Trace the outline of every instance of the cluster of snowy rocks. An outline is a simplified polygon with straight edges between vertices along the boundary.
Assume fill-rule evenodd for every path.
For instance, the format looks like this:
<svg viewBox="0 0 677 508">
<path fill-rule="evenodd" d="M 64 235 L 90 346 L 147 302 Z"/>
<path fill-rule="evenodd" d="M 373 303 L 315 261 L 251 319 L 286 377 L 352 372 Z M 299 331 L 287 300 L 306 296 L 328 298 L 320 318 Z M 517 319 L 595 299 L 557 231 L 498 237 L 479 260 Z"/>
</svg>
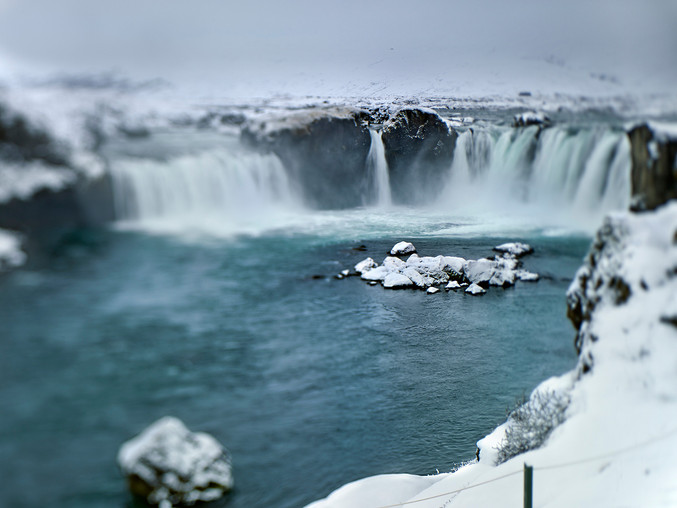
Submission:
<svg viewBox="0 0 677 508">
<path fill-rule="evenodd" d="M 157 505 L 161 508 L 170 508 L 174 506 L 189 506 L 218 499 L 233 488 L 233 480 L 229 455 L 216 439 L 205 433 L 192 433 L 179 419 L 167 416 L 157 421 L 133 439 L 123 444 L 118 454 L 118 463 L 127 480 L 130 491 L 135 495 L 145 499 L 150 505 Z"/>
<path fill-rule="evenodd" d="M 414 505 L 421 508 L 496 506 L 519 505 L 521 501 L 524 463 L 534 467 L 533 505 L 556 508 L 610 506 L 677 506 L 677 423 L 677 218 L 677 202 L 671 202 L 651 212 L 614 214 L 605 220 L 567 293 L 568 314 L 577 332 L 578 363 L 571 371 L 545 381 L 531 394 L 528 403 L 537 408 L 548 401 L 566 401 L 554 427 L 540 447 L 531 448 L 503 462 L 498 459 L 498 452 L 510 437 L 514 425 L 525 425 L 530 430 L 529 415 L 520 423 L 511 418 L 478 442 L 479 458 L 453 472 L 430 476 L 392 474 L 370 477 L 345 485 L 324 499 L 311 504 L 312 508 L 330 508 Z"/>
<path fill-rule="evenodd" d="M 520 257 L 533 252 L 530 245 L 522 243 L 505 243 L 494 248 L 499 254 L 490 259 L 467 260 L 461 257 L 451 256 L 419 256 L 414 245 L 409 242 L 399 242 L 391 249 L 390 253 L 379 266 L 370 256 L 356 264 L 353 273 L 373 285 L 381 284 L 385 289 L 404 289 L 408 288 L 424 290 L 431 294 L 439 292 L 441 287 L 450 290 L 465 288 L 466 293 L 474 295 L 484 294 L 489 286 L 506 287 L 514 285 L 517 280 L 526 281 L 538 281 L 539 275 L 520 268 Z M 344 270 L 337 278 L 342 278 L 351 274 L 350 270 Z"/>
</svg>

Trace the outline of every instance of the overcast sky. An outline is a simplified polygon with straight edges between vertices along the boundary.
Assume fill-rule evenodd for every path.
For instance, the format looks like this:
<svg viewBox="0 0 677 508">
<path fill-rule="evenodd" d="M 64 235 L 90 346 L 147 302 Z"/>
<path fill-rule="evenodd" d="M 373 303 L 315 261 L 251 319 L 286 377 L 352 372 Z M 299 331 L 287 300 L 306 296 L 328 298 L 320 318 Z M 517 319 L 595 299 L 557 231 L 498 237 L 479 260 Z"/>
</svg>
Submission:
<svg viewBox="0 0 677 508">
<path fill-rule="evenodd" d="M 559 87 L 591 86 L 611 90 L 665 90 L 677 83 L 677 0 L 571 0 L 567 1 L 445 0 L 337 0 L 251 1 L 201 0 L 0 0 L 0 53 L 7 61 L 51 70 L 116 70 L 144 77 L 165 76 L 173 80 L 191 80 L 235 90 L 255 87 L 316 93 L 349 88 L 375 94 L 380 88 L 458 93 L 518 88 Z"/>
</svg>

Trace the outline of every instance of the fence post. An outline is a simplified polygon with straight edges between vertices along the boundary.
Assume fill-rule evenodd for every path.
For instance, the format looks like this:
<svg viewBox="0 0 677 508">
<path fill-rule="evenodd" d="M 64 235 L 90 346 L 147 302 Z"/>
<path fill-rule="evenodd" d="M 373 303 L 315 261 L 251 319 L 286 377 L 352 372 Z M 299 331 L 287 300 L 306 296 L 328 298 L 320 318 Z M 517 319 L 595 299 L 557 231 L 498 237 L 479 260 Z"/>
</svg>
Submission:
<svg viewBox="0 0 677 508">
<path fill-rule="evenodd" d="M 524 508 L 533 508 L 533 467 L 528 465 L 524 462 Z"/>
</svg>

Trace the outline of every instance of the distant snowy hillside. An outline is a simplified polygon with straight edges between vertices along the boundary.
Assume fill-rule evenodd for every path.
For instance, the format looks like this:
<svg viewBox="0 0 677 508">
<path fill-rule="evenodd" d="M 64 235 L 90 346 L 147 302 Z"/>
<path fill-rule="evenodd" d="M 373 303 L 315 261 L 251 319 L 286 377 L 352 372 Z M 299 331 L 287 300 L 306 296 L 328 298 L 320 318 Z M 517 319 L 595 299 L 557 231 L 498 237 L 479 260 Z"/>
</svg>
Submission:
<svg viewBox="0 0 677 508">
<path fill-rule="evenodd" d="M 545 381 L 535 390 L 522 413 L 515 415 L 478 444 L 481 458 L 455 472 L 429 477 L 386 475 L 368 478 L 342 487 L 324 500 L 311 504 L 313 508 L 412 506 L 417 508 L 519 506 L 522 501 L 523 463 L 534 466 L 534 506 L 568 508 L 574 506 L 673 507 L 677 505 L 677 299 L 677 203 L 673 202 L 651 213 L 614 215 L 608 218 L 598 232 L 590 252 L 568 291 L 569 316 L 578 328 L 577 346 L 580 351 L 578 366 L 566 375 Z M 545 445 L 496 464 L 520 446 L 536 447 L 543 438 Z"/>
</svg>

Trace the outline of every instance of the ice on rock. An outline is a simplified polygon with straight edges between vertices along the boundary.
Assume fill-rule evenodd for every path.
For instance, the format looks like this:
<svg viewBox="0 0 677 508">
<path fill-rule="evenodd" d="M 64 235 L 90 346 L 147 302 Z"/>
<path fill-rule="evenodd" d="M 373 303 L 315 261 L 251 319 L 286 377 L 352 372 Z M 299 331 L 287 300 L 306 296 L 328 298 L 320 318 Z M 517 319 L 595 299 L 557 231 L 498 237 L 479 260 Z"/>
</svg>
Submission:
<svg viewBox="0 0 677 508">
<path fill-rule="evenodd" d="M 362 273 L 361 278 L 368 281 L 383 281 L 392 271 L 387 268 L 388 267 L 383 266 L 379 266 L 370 270 L 369 270 Z"/>
<path fill-rule="evenodd" d="M 341 275 L 343 275 L 345 277 L 349 275 L 349 270 L 347 269 L 340 271 Z"/>
<path fill-rule="evenodd" d="M 531 272 L 524 270 L 519 270 L 516 272 L 516 276 L 520 281 L 531 282 L 535 282 L 539 280 L 540 278 L 539 274 Z"/>
<path fill-rule="evenodd" d="M 172 417 L 164 417 L 153 424 L 136 437 L 122 445 L 118 454 L 118 463 L 127 480 L 131 493 L 145 498 L 149 504 L 162 506 L 183 505 L 192 505 L 199 502 L 214 501 L 233 488 L 233 481 L 230 460 L 228 454 L 215 438 L 205 433 L 192 433 L 179 419 Z"/>
<path fill-rule="evenodd" d="M 466 261 L 464 258 L 452 256 L 443 256 L 443 270 L 447 272 L 452 276 L 461 277 L 464 272 L 464 268 Z"/>
<path fill-rule="evenodd" d="M 488 283 L 493 276 L 496 265 L 495 260 L 486 259 L 472 260 L 468 260 L 464 267 L 464 272 L 467 279 L 472 283 L 480 284 L 483 283 Z"/>
<path fill-rule="evenodd" d="M 415 247 L 412 243 L 403 241 L 394 245 L 390 252 L 391 256 L 403 256 L 417 252 Z"/>
<path fill-rule="evenodd" d="M 388 274 L 383 282 L 383 287 L 390 289 L 396 289 L 409 288 L 414 286 L 414 284 L 410 278 L 403 274 L 398 272 L 395 272 Z"/>
<path fill-rule="evenodd" d="M 454 280 L 451 280 L 445 287 L 445 289 L 450 290 L 454 289 L 458 289 L 462 286 L 461 285 L 458 281 Z"/>
<path fill-rule="evenodd" d="M 434 294 L 440 291 L 439 288 L 435 287 L 430 287 L 427 289 L 427 293 L 430 294 Z"/>
<path fill-rule="evenodd" d="M 412 285 L 424 290 L 446 284 L 446 289 L 457 289 L 472 283 L 486 288 L 490 286 L 508 287 L 518 280 L 538 281 L 538 275 L 519 269 L 520 262 L 517 257 L 533 250 L 529 245 L 517 243 L 508 243 L 495 248 L 504 253 L 489 259 L 469 260 L 455 256 L 420 256 L 414 252 L 404 261 L 399 257 L 388 255 L 380 266 L 370 257 L 355 265 L 355 270 L 360 272 L 363 280 L 383 283 L 392 275 L 388 287 L 395 283 Z M 407 249 L 407 242 L 401 242 L 393 248 L 393 252 L 402 252 Z M 455 284 L 448 284 L 451 280 Z"/>
<path fill-rule="evenodd" d="M 412 267 L 406 267 L 402 272 L 405 276 L 409 278 L 417 287 L 421 288 L 425 288 L 429 286 L 425 277 L 414 268 Z"/>
<path fill-rule="evenodd" d="M 354 268 L 356 272 L 362 274 L 378 266 L 376 262 L 370 257 L 369 257 L 356 264 Z"/>
<path fill-rule="evenodd" d="M 449 274 L 444 271 L 445 264 L 443 260 L 443 256 L 432 257 L 426 256 L 407 261 L 407 266 L 415 269 L 419 273 L 424 276 L 430 285 L 436 282 L 445 283 L 449 280 Z"/>
<path fill-rule="evenodd" d="M 403 260 L 397 257 L 389 256 L 384 259 L 382 265 L 387 268 L 391 271 L 395 271 L 400 270 L 405 268 L 406 264 Z"/>
<path fill-rule="evenodd" d="M 465 292 L 469 294 L 476 295 L 480 295 L 486 293 L 486 290 L 476 283 L 472 283 L 466 288 Z"/>
<path fill-rule="evenodd" d="M 529 244 L 517 242 L 513 242 L 509 243 L 505 243 L 494 247 L 495 251 L 509 254 L 516 257 L 521 257 L 525 255 L 533 253 L 533 248 Z"/>
<path fill-rule="evenodd" d="M 494 271 L 489 281 L 489 285 L 505 287 L 515 284 L 516 270 L 518 263 L 516 259 L 511 257 L 506 258 L 496 258 L 494 265 Z"/>
</svg>

